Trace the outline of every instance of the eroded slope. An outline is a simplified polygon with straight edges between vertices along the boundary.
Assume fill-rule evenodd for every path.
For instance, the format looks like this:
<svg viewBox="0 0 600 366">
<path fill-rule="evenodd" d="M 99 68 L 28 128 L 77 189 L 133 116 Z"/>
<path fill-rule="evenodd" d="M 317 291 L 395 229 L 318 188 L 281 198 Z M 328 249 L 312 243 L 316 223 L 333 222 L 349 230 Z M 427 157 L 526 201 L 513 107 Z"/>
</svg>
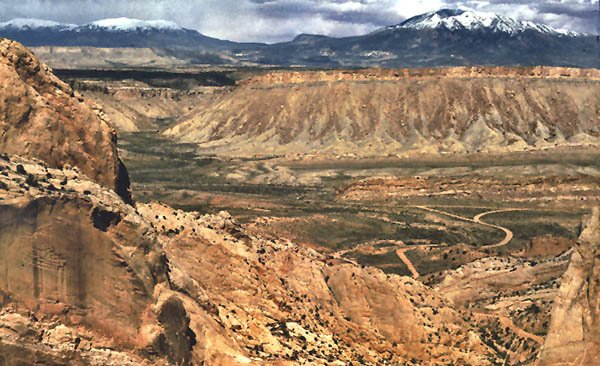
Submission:
<svg viewBox="0 0 600 366">
<path fill-rule="evenodd" d="M 193 334 L 186 325 L 190 322 L 180 300 L 170 292 L 168 266 L 160 242 L 150 234 L 153 227 L 112 191 L 90 181 L 76 170 L 54 169 L 43 163 L 4 155 L 0 164 L 0 305 L 1 358 L 8 364 L 43 362 L 52 365 L 81 364 L 186 364 L 190 362 L 192 345 L 196 343 Z"/>
<path fill-rule="evenodd" d="M 226 93 L 213 101 L 201 103 L 195 115 L 166 131 L 165 135 L 183 142 L 198 143 L 201 150 L 239 156 L 299 153 L 350 154 L 365 156 L 382 156 L 390 154 L 496 151 L 509 151 L 571 145 L 599 144 L 600 92 L 600 75 L 597 70 L 557 68 L 472 68 L 306 72 L 282 72 L 258 76 L 243 83 L 230 93 Z"/>
</svg>

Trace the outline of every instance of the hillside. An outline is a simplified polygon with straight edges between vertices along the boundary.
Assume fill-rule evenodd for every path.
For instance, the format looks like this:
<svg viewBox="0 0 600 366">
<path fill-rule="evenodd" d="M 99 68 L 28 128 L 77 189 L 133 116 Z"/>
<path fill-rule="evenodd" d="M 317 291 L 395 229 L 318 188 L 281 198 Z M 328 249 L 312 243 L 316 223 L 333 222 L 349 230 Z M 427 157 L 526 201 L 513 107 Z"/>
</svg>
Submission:
<svg viewBox="0 0 600 366">
<path fill-rule="evenodd" d="M 496 68 L 463 67 L 459 68 L 302 72 L 278 72 L 255 77 L 245 81 L 230 92 L 200 103 L 191 116 L 164 132 L 165 136 L 184 142 L 197 143 L 200 151 L 237 156 L 303 154 L 374 156 L 407 155 L 418 153 L 459 153 L 513 151 L 579 145 L 597 145 L 600 141 L 600 72 L 596 70 L 539 67 L 535 68 Z"/>
<path fill-rule="evenodd" d="M 277 219 L 264 218 L 242 226 L 226 212 L 211 215 L 175 209 L 157 202 L 131 204 L 118 182 L 128 181 L 128 174 L 121 165 L 115 146 L 116 135 L 96 112 L 21 45 L 2 40 L 0 71 L 6 77 L 0 106 L 3 135 L 0 154 L 0 364 L 87 365 L 384 365 L 471 365 L 532 364 L 545 340 L 541 361 L 574 363 L 582 350 L 594 350 L 597 340 L 595 272 L 594 261 L 599 240 L 597 209 L 573 251 L 568 238 L 546 242 L 542 239 L 511 258 L 497 257 L 484 250 L 508 244 L 506 239 L 471 250 L 467 244 L 437 248 L 444 253 L 470 260 L 419 281 L 413 251 L 428 250 L 427 243 L 410 247 L 401 242 L 394 255 L 411 264 L 414 278 L 392 274 L 343 254 L 349 250 L 322 252 L 273 234 Z M 364 110 L 361 99 L 317 113 L 330 102 L 316 103 L 318 98 L 339 100 L 382 87 L 405 88 L 404 98 L 422 87 L 433 93 L 431 83 L 467 89 L 455 98 L 476 95 L 477 87 L 503 91 L 505 87 L 539 88 L 513 97 L 530 103 L 524 114 L 539 111 L 535 104 L 545 92 L 563 102 L 573 100 L 573 116 L 582 116 L 575 127 L 557 121 L 555 127 L 566 139 L 585 127 L 595 132 L 582 121 L 596 97 L 597 70 L 537 69 L 459 69 L 270 74 L 246 81 L 236 89 L 211 96 L 212 113 L 233 113 L 227 101 L 236 98 L 263 113 L 278 111 L 272 119 L 287 115 L 275 95 L 308 95 L 316 105 L 305 112 L 321 116 Z M 169 90 L 106 89 L 106 94 L 87 87 L 113 101 L 166 96 L 174 97 Z M 469 213 L 450 213 L 424 207 L 426 213 L 401 218 L 416 227 L 430 216 L 439 225 L 448 221 L 434 215 L 461 217 Z M 479 219 L 498 210 L 478 214 L 463 228 L 470 234 L 477 224 L 489 241 L 489 228 L 504 229 L 508 238 L 513 232 L 500 225 L 487 224 Z M 390 183 L 400 194 L 410 184 L 418 195 L 427 190 L 429 181 L 411 180 Z M 557 196 L 569 193 L 553 179 L 547 182 L 525 181 L 523 186 L 541 185 Z M 553 351 L 570 335 L 578 337 L 559 358 Z M 559 291 L 554 290 L 555 280 L 575 250 Z M 557 292 L 548 339 L 544 339 L 548 310 Z M 143 117 L 162 110 L 147 111 L 139 104 L 128 112 Z M 461 113 L 482 109 L 486 104 L 467 101 Z M 594 186 L 582 180 L 578 190 L 595 195 Z M 294 124 L 281 137 L 297 138 Z M 506 122 L 516 136 L 523 124 Z M 542 252 L 544 259 L 525 257 L 526 252 Z M 513 194 L 519 199 L 532 190 L 525 188 Z M 357 135 L 370 125 L 355 125 Z M 592 353 L 583 360 L 592 363 L 598 358 Z M 375 241 L 372 250 L 388 250 Z M 358 188 L 379 187 L 364 181 Z M 443 226 L 435 235 L 450 231 L 450 226 Z M 543 297 L 540 308 L 530 299 Z M 504 179 L 489 194 L 507 185 Z M 369 249 L 369 243 L 348 250 Z M 564 312 L 565 307 L 577 309 L 575 313 Z M 428 103 L 435 101 L 435 94 L 429 94 Z M 361 95 L 366 101 L 378 95 Z M 294 102 L 305 97 L 285 97 Z M 259 111 L 242 108 L 243 114 Z"/>
</svg>

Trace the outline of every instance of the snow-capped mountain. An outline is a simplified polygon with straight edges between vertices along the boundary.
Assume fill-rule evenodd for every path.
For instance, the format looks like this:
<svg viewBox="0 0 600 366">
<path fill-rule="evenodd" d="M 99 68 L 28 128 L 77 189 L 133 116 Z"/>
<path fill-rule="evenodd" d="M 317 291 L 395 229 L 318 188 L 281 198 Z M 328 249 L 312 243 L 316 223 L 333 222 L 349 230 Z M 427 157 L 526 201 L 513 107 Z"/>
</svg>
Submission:
<svg viewBox="0 0 600 366">
<path fill-rule="evenodd" d="M 177 24 L 173 22 L 165 20 L 148 20 L 150 21 L 122 17 L 120 18 L 115 18 L 99 20 L 85 25 L 80 28 L 85 29 L 105 29 L 111 31 L 127 32 L 128 31 L 148 31 L 152 30 L 171 31 L 180 31 L 184 29 Z"/>
<path fill-rule="evenodd" d="M 84 25 L 64 24 L 51 21 L 36 19 L 14 19 L 0 24 L 0 37 L 11 38 L 31 47 L 40 46 L 78 46 L 111 48 L 126 47 L 141 48 L 146 47 L 159 48 L 194 49 L 200 51 L 219 50 L 233 43 L 205 36 L 194 30 L 186 29 L 171 21 L 163 20 L 142 20 L 122 17 L 98 20 Z"/>
<path fill-rule="evenodd" d="M 264 63 L 273 64 L 339 67 L 372 66 L 387 67 L 417 67 L 479 65 L 524 66 L 541 65 L 564 66 L 600 67 L 600 46 L 594 36 L 555 29 L 549 26 L 493 14 L 461 9 L 444 9 L 411 18 L 400 24 L 386 27 L 365 35 L 341 38 L 321 37 L 303 35 L 292 41 L 274 45 L 261 49 L 258 59 Z"/>
<path fill-rule="evenodd" d="M 463 30 L 484 30 L 494 32 L 500 32 L 515 35 L 527 31 L 533 31 L 553 35 L 576 36 L 581 35 L 576 32 L 553 28 L 549 26 L 529 21 L 524 21 L 498 15 L 493 13 L 481 12 L 463 9 L 443 9 L 438 11 L 428 13 L 413 17 L 398 25 L 387 28 L 390 29 L 414 29 L 418 30 L 429 29 L 444 29 L 452 31 Z"/>
<path fill-rule="evenodd" d="M 476 65 L 528 66 L 536 65 L 588 67 L 600 67 L 600 47 L 595 36 L 556 29 L 549 26 L 493 14 L 461 9 L 444 9 L 411 18 L 400 24 L 383 28 L 368 34 L 341 38 L 307 34 L 300 35 L 292 41 L 269 45 L 256 43 L 246 44 L 217 39 L 205 36 L 195 30 L 187 29 L 167 20 L 144 20 L 124 18 L 104 19 L 80 26 L 33 19 L 17 19 L 0 24 L 0 36 L 14 39 L 28 46 L 57 46 L 117 48 L 121 47 L 162 49 L 168 55 L 186 60 L 189 64 L 211 62 L 260 64 L 286 66 L 303 65 L 313 67 L 418 67 Z"/>
<path fill-rule="evenodd" d="M 46 30 L 50 29 L 65 30 L 73 29 L 78 26 L 74 24 L 70 24 L 62 23 L 40 19 L 30 18 L 17 18 L 4 22 L 0 22 L 0 29 L 25 30 L 46 29 Z"/>
<path fill-rule="evenodd" d="M 83 31 L 92 29 L 97 30 L 103 30 L 124 32 L 133 31 L 180 31 L 185 29 L 172 21 L 162 20 L 144 20 L 122 17 L 120 18 L 114 18 L 98 20 L 84 25 L 80 25 L 63 23 L 41 19 L 31 18 L 17 18 L 4 22 L 0 22 L 0 29 L 23 30 L 23 31 L 41 29 L 51 30 L 53 29 Z"/>
</svg>

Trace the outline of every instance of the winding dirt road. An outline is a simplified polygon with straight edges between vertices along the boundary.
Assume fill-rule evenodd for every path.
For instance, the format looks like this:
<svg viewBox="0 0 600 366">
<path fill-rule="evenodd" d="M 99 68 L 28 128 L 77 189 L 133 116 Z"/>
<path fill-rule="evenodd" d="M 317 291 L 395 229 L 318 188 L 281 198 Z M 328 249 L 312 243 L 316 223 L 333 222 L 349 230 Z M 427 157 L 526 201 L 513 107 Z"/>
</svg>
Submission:
<svg viewBox="0 0 600 366">
<path fill-rule="evenodd" d="M 515 234 L 510 229 L 500 226 L 487 223 L 481 220 L 483 217 L 498 213 L 518 211 L 525 210 L 514 208 L 489 211 L 478 214 L 471 219 L 466 217 L 435 209 L 425 206 L 414 206 L 417 208 L 427 211 L 443 215 L 465 221 L 474 223 L 488 227 L 494 228 L 502 231 L 505 233 L 505 237 L 500 242 L 488 245 L 482 246 L 482 248 L 496 248 L 504 246 L 511 242 Z M 408 268 L 411 273 L 413 278 L 417 279 L 420 275 L 414 265 L 406 255 L 406 252 L 415 249 L 420 246 L 415 246 L 413 247 L 403 248 L 396 250 L 396 253 L 399 258 Z"/>
<path fill-rule="evenodd" d="M 481 248 L 495 248 L 504 246 L 508 244 L 514 238 L 514 233 L 510 229 L 500 226 L 487 223 L 481 220 L 483 217 L 494 214 L 508 212 L 520 211 L 524 211 L 526 209 L 517 208 L 513 208 L 489 211 L 478 214 L 472 218 L 469 218 L 458 215 L 424 206 L 414 206 L 417 208 L 431 212 L 437 213 L 464 221 L 470 222 L 500 230 L 505 233 L 505 237 L 500 242 L 483 246 Z"/>
<path fill-rule="evenodd" d="M 419 273 L 405 253 L 410 250 L 412 250 L 416 248 L 412 248 L 408 247 L 410 248 L 406 248 L 398 249 L 397 248 L 396 253 L 399 258 L 408 268 L 411 273 L 413 278 L 416 279 L 421 275 Z"/>
<path fill-rule="evenodd" d="M 505 233 L 505 238 L 501 241 L 495 244 L 484 246 L 484 248 L 495 248 L 504 246 L 508 244 L 514 238 L 514 233 L 510 229 L 496 225 L 491 224 L 481 221 L 481 218 L 490 215 L 498 213 L 510 212 L 517 211 L 522 211 L 522 209 L 505 209 L 503 210 L 498 210 L 481 213 L 475 216 L 473 219 L 476 223 L 501 230 Z"/>
<path fill-rule="evenodd" d="M 496 248 L 504 246 L 510 243 L 514 237 L 514 233 L 508 228 L 492 224 L 482 221 L 483 217 L 499 213 L 519 211 L 526 210 L 519 208 L 513 208 L 496 210 L 483 212 L 476 215 L 472 218 L 462 216 L 425 206 L 413 206 L 416 208 L 434 213 L 439 214 L 460 220 L 473 223 L 503 231 L 505 236 L 502 240 L 496 243 L 482 246 L 481 248 Z M 407 267 L 411 273 L 413 278 L 417 279 L 420 275 L 415 266 L 406 255 L 406 252 L 423 247 L 434 247 L 439 245 L 414 245 L 416 246 L 403 247 L 396 250 L 397 256 Z M 353 248 L 340 251 L 333 254 L 334 258 L 343 259 L 356 265 L 355 261 L 345 258 L 344 255 L 350 252 L 357 250 L 358 248 L 384 242 L 393 242 L 397 245 L 405 245 L 400 241 L 396 242 L 389 240 L 377 240 L 365 243 Z"/>
</svg>

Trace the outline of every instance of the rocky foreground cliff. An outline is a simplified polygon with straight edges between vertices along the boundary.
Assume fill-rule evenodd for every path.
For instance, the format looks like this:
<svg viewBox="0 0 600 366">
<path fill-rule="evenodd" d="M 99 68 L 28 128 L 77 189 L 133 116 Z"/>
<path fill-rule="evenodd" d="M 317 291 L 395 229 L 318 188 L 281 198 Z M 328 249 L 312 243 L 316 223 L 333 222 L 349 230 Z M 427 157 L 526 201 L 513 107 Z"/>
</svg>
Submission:
<svg viewBox="0 0 600 366">
<path fill-rule="evenodd" d="M 39 62 L 28 49 L 13 41 L 0 39 L 0 152 L 15 154 L 41 159 L 53 167 L 76 166 L 89 177 L 114 190 L 123 198 L 130 202 L 129 180 L 124 166 L 118 156 L 116 148 L 116 132 L 92 110 L 92 106 L 88 104 L 67 85 L 55 76 L 47 66 Z"/>
<path fill-rule="evenodd" d="M 418 153 L 471 153 L 481 151 L 517 151 L 575 145 L 584 146 L 600 144 L 600 72 L 596 70 L 539 67 L 535 68 L 501 68 L 459 67 L 461 68 L 298 72 L 275 72 L 246 80 L 230 92 L 205 102 L 164 134 L 179 141 L 197 143 L 201 151 L 241 156 L 283 154 L 352 154 L 360 156 L 404 155 Z"/>
<path fill-rule="evenodd" d="M 21 89 L 4 87 L 4 132 L 0 165 L 0 360 L 1 364 L 94 365 L 164 365 L 299 364 L 336 364 L 433 363 L 491 364 L 501 357 L 474 333 L 464 331 L 475 327 L 438 294 L 416 281 L 328 257 L 290 243 L 250 236 L 225 213 L 214 217 L 177 211 L 160 204 L 132 206 L 116 192 L 115 178 L 127 179 L 125 170 L 115 175 L 116 153 L 112 131 L 23 47 L 5 40 L 5 71 Z"/>
<path fill-rule="evenodd" d="M 563 365 L 600 365 L 600 326 L 599 322 L 600 312 L 600 267 L 600 260 L 598 256 L 600 249 L 600 209 L 595 209 L 593 213 L 584 223 L 584 229 L 573 253 L 570 264 L 562 279 L 562 284 L 553 309 L 551 326 L 539 359 L 538 366 Z"/>
<path fill-rule="evenodd" d="M 73 169 L 52 169 L 42 162 L 4 156 L 0 162 L 0 269 L 0 300 L 0 360 L 9 365 L 41 363 L 52 365 L 224 364 L 375 364 L 408 362 L 412 364 L 491 364 L 500 357 L 480 339 L 473 324 L 433 290 L 410 278 L 386 275 L 379 270 L 359 267 L 286 242 L 271 241 L 249 236 L 228 215 L 208 216 L 174 210 L 161 204 L 141 205 L 136 209 L 124 203 L 115 193 L 100 186 Z"/>
</svg>

